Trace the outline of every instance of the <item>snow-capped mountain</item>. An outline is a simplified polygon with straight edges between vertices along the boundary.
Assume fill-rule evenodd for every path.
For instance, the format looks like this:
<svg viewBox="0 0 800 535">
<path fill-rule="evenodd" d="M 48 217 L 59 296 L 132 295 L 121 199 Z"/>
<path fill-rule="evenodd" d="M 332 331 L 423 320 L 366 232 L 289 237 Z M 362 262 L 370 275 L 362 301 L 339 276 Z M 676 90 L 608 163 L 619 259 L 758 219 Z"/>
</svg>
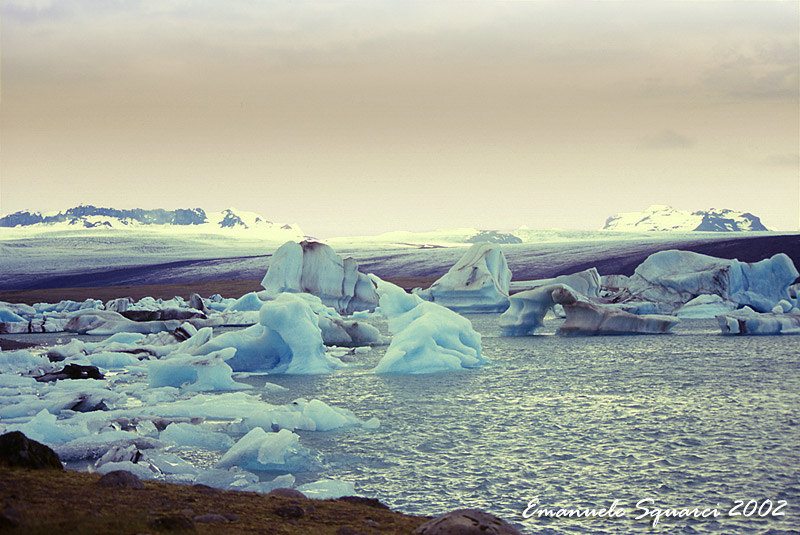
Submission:
<svg viewBox="0 0 800 535">
<path fill-rule="evenodd" d="M 602 230 L 632 232 L 655 231 L 677 231 L 728 232 L 751 231 L 770 231 L 761 222 L 760 218 L 752 214 L 725 209 L 714 209 L 692 212 L 677 210 L 669 206 L 653 205 L 643 212 L 621 213 L 608 218 Z"/>
<path fill-rule="evenodd" d="M 200 232 L 222 232 L 238 230 L 260 231 L 278 235 L 285 234 L 285 239 L 303 238 L 304 234 L 297 225 L 274 223 L 255 213 L 228 209 L 221 212 L 205 212 L 202 208 L 169 210 L 157 209 L 135 209 L 123 210 L 111 208 L 102 208 L 89 205 L 81 205 L 63 211 L 44 214 L 39 212 L 19 211 L 0 218 L 0 227 L 25 228 L 44 231 L 52 230 L 105 229 L 175 230 L 185 229 Z"/>
</svg>

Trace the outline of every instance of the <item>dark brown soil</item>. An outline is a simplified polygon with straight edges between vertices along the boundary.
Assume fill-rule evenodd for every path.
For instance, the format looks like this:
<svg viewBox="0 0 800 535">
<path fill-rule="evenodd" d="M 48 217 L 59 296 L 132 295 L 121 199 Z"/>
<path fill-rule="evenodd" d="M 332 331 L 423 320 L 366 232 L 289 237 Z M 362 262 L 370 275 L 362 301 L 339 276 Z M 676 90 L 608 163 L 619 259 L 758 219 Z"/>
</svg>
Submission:
<svg viewBox="0 0 800 535">
<path fill-rule="evenodd" d="M 338 533 L 387 534 L 409 534 L 428 519 L 399 513 L 358 500 L 306 500 L 233 491 L 221 491 L 204 487 L 193 487 L 155 482 L 144 482 L 144 489 L 110 488 L 97 485 L 100 475 L 73 471 L 33 470 L 0 467 L 0 532 L 33 535 L 47 535 L 64 533 L 97 534 L 175 533 L 238 534 L 334 535 Z"/>
</svg>

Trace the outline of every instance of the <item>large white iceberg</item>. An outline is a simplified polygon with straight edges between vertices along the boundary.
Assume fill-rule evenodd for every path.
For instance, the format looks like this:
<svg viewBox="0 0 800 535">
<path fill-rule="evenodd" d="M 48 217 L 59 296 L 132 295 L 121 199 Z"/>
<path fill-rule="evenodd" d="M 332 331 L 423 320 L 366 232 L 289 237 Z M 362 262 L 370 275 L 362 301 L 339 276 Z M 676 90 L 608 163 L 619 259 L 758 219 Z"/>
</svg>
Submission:
<svg viewBox="0 0 800 535">
<path fill-rule="evenodd" d="M 384 356 L 374 369 L 375 373 L 428 373 L 476 367 L 489 362 L 481 353 L 481 336 L 473 329 L 469 320 L 438 304 L 422 300 L 419 296 L 407 293 L 401 288 L 372 275 L 380 298 L 380 310 L 388 319 L 393 338 Z"/>
<path fill-rule="evenodd" d="M 452 268 L 447 273 L 432 284 L 428 289 L 416 292 L 423 299 L 437 303 L 462 313 L 501 312 L 508 307 L 509 284 L 512 275 L 499 245 L 485 242 L 473 244 Z"/>
<path fill-rule="evenodd" d="M 351 258 L 342 259 L 330 246 L 319 242 L 307 240 L 300 243 L 287 242 L 272 255 L 271 264 L 262 282 L 268 296 L 273 297 L 285 292 L 296 293 L 308 293 L 318 296 L 325 305 L 333 307 L 338 313 L 347 314 L 362 310 L 374 310 L 378 302 L 378 298 L 372 283 L 367 276 L 359 272 L 357 262 Z"/>
<path fill-rule="evenodd" d="M 296 295 L 286 293 L 279 296 L 263 305 L 259 314 L 259 323 L 241 330 L 227 332 L 212 339 L 192 352 L 196 354 L 207 354 L 227 348 L 236 348 L 236 354 L 226 362 L 236 371 L 250 371 L 293 374 L 311 374 L 328 373 L 337 367 L 336 360 L 327 356 L 317 318 L 306 300 Z"/>
<path fill-rule="evenodd" d="M 723 300 L 732 302 L 740 306 L 749 306 L 761 312 L 770 312 L 779 301 L 791 299 L 788 288 L 798 278 L 798 272 L 792 261 L 786 254 L 780 253 L 759 262 L 750 263 L 718 258 L 687 251 L 669 250 L 655 253 L 638 266 L 629 282 L 628 289 L 633 299 L 667 304 L 674 310 L 700 295 L 719 295 Z"/>
</svg>

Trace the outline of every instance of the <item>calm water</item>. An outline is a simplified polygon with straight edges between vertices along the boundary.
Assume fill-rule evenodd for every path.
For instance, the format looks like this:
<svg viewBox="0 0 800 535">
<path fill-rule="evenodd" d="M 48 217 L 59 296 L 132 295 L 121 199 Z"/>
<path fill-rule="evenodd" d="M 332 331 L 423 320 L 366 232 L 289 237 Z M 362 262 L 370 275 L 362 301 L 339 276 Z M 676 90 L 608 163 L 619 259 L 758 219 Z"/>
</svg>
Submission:
<svg viewBox="0 0 800 535">
<path fill-rule="evenodd" d="M 471 315 L 474 327 L 484 335 L 483 350 L 495 362 L 489 367 L 471 371 L 423 376 L 375 376 L 368 372 L 384 351 L 373 350 L 360 366 L 324 377 L 270 377 L 270 381 L 289 387 L 291 392 L 265 394 L 265 399 L 278 404 L 299 397 L 315 398 L 353 410 L 359 417 L 380 417 L 379 431 L 352 430 L 326 433 L 301 433 L 304 446 L 321 451 L 328 464 L 323 476 L 355 481 L 359 494 L 376 497 L 394 509 L 417 514 L 435 514 L 461 507 L 479 507 L 501 516 L 529 533 L 625 533 L 653 529 L 635 506 L 640 499 L 651 498 L 643 507 L 719 509 L 720 517 L 697 520 L 664 517 L 653 531 L 684 533 L 798 533 L 800 514 L 800 336 L 722 337 L 714 321 L 683 322 L 673 335 L 570 338 L 553 336 L 556 320 L 539 336 L 504 339 L 495 329 L 497 315 Z M 616 499 L 627 515 L 616 519 L 522 519 L 527 502 L 536 497 L 547 508 L 607 507 Z M 727 516 L 735 500 L 757 500 L 760 506 L 764 500 L 786 500 L 785 517 Z"/>
</svg>

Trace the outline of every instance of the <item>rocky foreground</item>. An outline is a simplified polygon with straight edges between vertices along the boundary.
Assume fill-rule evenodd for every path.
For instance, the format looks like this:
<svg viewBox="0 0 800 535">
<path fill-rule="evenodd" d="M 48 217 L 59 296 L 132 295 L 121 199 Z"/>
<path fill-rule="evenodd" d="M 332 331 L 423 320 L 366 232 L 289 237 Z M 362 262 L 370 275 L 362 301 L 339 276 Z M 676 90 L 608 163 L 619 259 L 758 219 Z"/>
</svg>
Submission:
<svg viewBox="0 0 800 535">
<path fill-rule="evenodd" d="M 200 485 L 186 486 L 150 481 L 143 482 L 129 472 L 118 471 L 104 475 L 64 470 L 56 454 L 48 447 L 26 438 L 22 433 L 12 432 L 0 437 L 0 532 L 49 535 L 55 533 L 105 534 L 172 533 L 278 534 L 295 535 L 323 534 L 338 535 L 376 534 L 461 535 L 511 535 L 520 533 L 507 523 L 491 515 L 476 510 L 458 510 L 435 518 L 406 515 L 392 511 L 376 500 L 362 497 L 347 497 L 331 500 L 311 500 L 292 489 L 278 489 L 267 495 L 249 492 L 219 490 Z"/>
</svg>

